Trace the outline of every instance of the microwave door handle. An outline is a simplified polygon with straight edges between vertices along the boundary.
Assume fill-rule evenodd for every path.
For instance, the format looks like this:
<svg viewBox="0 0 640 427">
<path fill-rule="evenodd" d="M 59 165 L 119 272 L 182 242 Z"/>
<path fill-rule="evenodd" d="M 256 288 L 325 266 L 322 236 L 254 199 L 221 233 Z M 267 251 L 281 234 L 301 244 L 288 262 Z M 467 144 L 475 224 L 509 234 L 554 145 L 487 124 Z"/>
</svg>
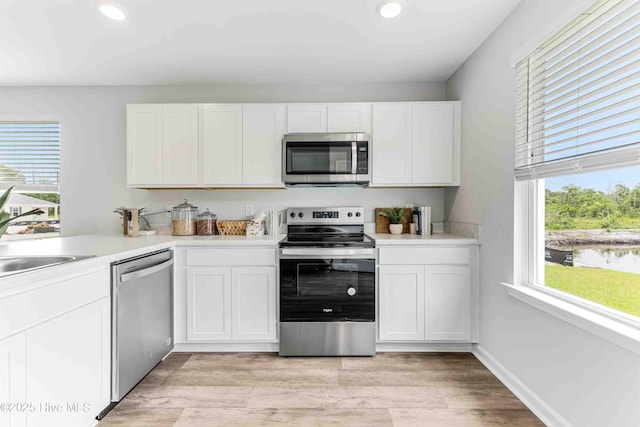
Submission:
<svg viewBox="0 0 640 427">
<path fill-rule="evenodd" d="M 351 146 L 352 153 L 352 157 L 351 174 L 355 175 L 356 173 L 357 175 L 357 143 L 356 141 L 352 141 L 352 148 Z"/>
</svg>

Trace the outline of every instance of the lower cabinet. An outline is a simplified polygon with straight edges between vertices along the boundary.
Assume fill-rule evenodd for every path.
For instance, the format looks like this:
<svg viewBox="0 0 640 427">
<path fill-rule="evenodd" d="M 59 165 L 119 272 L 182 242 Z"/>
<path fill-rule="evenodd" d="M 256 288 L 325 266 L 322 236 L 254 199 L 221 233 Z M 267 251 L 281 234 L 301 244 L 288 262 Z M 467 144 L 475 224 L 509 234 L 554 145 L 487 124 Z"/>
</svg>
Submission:
<svg viewBox="0 0 640 427">
<path fill-rule="evenodd" d="M 110 403 L 110 356 L 109 346 L 102 345 L 109 340 L 111 327 L 110 322 L 110 298 L 105 298 L 26 331 L 27 401 L 40 405 L 40 409 L 27 415 L 28 425 L 41 426 L 50 425 L 83 426 L 90 425 L 97 414 Z"/>
<path fill-rule="evenodd" d="M 379 340 L 384 341 L 446 341 L 467 342 L 471 341 L 471 281 L 469 265 L 453 266 L 431 265 L 403 265 L 393 266 L 381 265 L 379 269 Z"/>
<path fill-rule="evenodd" d="M 187 339 L 191 341 L 276 341 L 276 326 L 277 322 L 276 299 L 275 267 L 186 267 L 187 284 L 186 288 L 187 304 Z"/>
<path fill-rule="evenodd" d="M 12 405 L 9 409 L 0 411 L 0 426 L 87 426 L 95 423 L 95 417 L 110 403 L 110 297 L 105 297 L 30 328 L 0 341 L 0 402 Z"/>
<path fill-rule="evenodd" d="M 20 404 L 27 403 L 26 394 L 26 354 L 25 338 L 26 334 L 22 332 L 11 337 L 0 340 L 0 404 L 10 403 Z M 22 410 L 22 408 L 14 408 L 17 410 L 6 410 L 3 408 L 0 412 L 0 425 L 13 427 L 26 425 L 26 418 L 27 412 Z"/>
</svg>

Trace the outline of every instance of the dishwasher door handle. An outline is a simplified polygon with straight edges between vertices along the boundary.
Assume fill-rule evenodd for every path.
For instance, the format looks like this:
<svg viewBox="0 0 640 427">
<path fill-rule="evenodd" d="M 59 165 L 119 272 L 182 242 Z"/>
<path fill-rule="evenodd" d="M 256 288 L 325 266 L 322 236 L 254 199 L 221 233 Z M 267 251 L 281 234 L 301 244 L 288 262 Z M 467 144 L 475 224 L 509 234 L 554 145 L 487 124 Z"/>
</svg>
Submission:
<svg viewBox="0 0 640 427">
<path fill-rule="evenodd" d="M 136 279 L 150 275 L 162 270 L 172 265 L 173 263 L 173 259 L 169 260 L 151 267 L 142 269 L 134 272 L 122 274 L 120 277 L 120 282 L 124 282 Z"/>
</svg>

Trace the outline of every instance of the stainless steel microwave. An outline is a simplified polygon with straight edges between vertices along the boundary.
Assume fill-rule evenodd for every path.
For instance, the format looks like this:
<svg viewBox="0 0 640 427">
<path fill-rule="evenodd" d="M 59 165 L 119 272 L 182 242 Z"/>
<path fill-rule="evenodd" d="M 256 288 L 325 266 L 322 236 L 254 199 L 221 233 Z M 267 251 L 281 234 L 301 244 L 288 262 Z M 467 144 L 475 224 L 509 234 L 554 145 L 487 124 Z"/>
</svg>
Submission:
<svg viewBox="0 0 640 427">
<path fill-rule="evenodd" d="M 286 186 L 342 186 L 353 185 L 368 186 L 371 175 L 371 149 L 369 141 L 369 135 L 365 133 L 294 133 L 283 135 L 283 179 Z"/>
</svg>

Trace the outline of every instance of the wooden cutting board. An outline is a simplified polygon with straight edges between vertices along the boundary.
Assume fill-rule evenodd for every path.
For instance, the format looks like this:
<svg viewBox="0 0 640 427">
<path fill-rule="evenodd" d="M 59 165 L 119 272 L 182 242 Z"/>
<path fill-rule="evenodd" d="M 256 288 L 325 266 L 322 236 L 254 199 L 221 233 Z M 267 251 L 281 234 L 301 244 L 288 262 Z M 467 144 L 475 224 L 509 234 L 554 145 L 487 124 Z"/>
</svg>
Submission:
<svg viewBox="0 0 640 427">
<path fill-rule="evenodd" d="M 375 220 L 376 226 L 375 233 L 385 233 L 389 234 L 389 219 L 383 216 L 379 215 L 379 213 L 391 210 L 391 208 L 375 208 Z M 403 224 L 403 233 L 410 233 L 410 223 L 413 221 L 412 210 L 411 208 L 404 208 L 405 221 Z"/>
</svg>

